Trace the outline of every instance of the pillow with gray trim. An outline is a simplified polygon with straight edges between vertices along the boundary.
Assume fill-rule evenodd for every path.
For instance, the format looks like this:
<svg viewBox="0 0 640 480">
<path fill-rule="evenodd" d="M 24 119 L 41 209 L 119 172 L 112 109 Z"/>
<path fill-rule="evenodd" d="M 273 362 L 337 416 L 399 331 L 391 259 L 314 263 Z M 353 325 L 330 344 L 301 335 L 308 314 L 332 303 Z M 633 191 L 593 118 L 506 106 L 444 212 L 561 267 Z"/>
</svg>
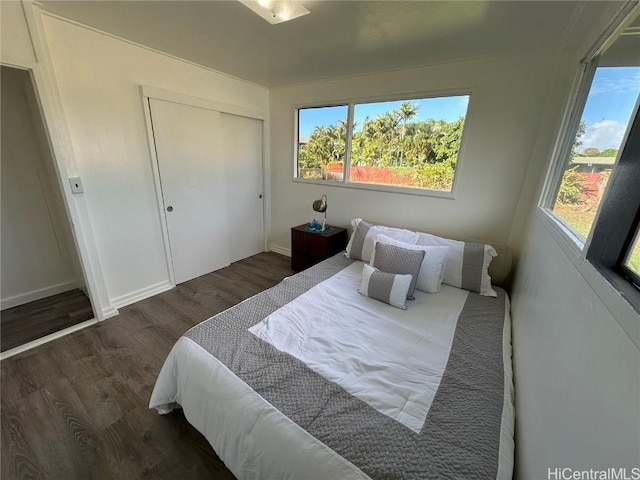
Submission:
<svg viewBox="0 0 640 480">
<path fill-rule="evenodd" d="M 363 295 L 383 302 L 403 310 L 407 308 L 406 305 L 407 294 L 413 277 L 409 274 L 403 275 L 382 272 L 367 264 L 364 264 L 363 268 L 361 284 L 358 292 Z"/>
<path fill-rule="evenodd" d="M 369 263 L 373 254 L 374 242 L 377 235 L 381 233 L 395 240 L 410 244 L 415 244 L 418 238 L 418 233 L 408 230 L 371 224 L 359 218 L 351 220 L 353 232 L 346 248 L 346 256 L 355 260 L 361 260 Z"/>
<path fill-rule="evenodd" d="M 423 250 L 425 253 L 415 286 L 416 289 L 429 293 L 438 293 L 441 289 L 449 247 L 445 246 L 427 246 L 413 245 L 401 242 L 388 237 L 382 234 L 378 234 L 374 242 L 392 245 L 410 250 Z M 375 249 L 370 264 L 375 265 Z"/>
<path fill-rule="evenodd" d="M 427 246 L 448 246 L 449 250 L 445 266 L 443 283 L 486 296 L 497 297 L 496 293 L 492 288 L 488 270 L 492 260 L 497 254 L 494 248 L 490 245 L 470 242 L 466 242 L 448 239 L 425 233 L 420 233 L 416 245 Z"/>
<path fill-rule="evenodd" d="M 411 275 L 412 277 L 409 289 L 407 293 L 407 298 L 412 300 L 416 284 L 425 254 L 425 250 L 412 250 L 405 248 L 380 242 L 376 242 L 372 259 L 372 266 L 383 272 L 402 275 L 407 274 Z"/>
</svg>

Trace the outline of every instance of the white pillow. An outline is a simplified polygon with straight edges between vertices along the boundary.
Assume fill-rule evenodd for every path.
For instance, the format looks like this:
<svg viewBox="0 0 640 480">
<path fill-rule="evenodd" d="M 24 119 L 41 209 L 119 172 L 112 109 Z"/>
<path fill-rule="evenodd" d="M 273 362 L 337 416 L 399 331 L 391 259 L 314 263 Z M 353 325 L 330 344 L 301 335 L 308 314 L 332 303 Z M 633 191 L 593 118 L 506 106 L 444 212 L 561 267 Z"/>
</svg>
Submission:
<svg viewBox="0 0 640 480">
<path fill-rule="evenodd" d="M 410 244 L 414 245 L 418 238 L 418 233 L 408 230 L 369 224 L 369 223 L 358 218 L 351 221 L 353 232 L 348 243 L 346 250 L 346 256 L 355 260 L 361 260 L 365 262 L 370 262 L 373 251 L 374 240 L 379 233 L 381 233 L 391 238 Z"/>
<path fill-rule="evenodd" d="M 443 283 L 459 288 L 471 291 L 486 296 L 497 297 L 496 292 L 492 289 L 491 280 L 488 271 L 491 261 L 497 254 L 495 250 L 491 245 L 460 241 L 448 239 L 420 232 L 417 245 L 426 246 L 448 246 L 449 250 L 444 271 Z"/>
<path fill-rule="evenodd" d="M 418 276 L 415 288 L 430 293 L 439 293 L 444 276 L 445 266 L 449 250 L 449 246 L 424 246 L 407 244 L 391 238 L 383 234 L 378 234 L 374 242 L 374 252 L 372 256 L 370 264 L 373 265 L 375 258 L 375 244 L 380 243 L 401 247 L 410 250 L 421 250 L 425 252 L 421 267 Z"/>
<path fill-rule="evenodd" d="M 383 272 L 367 264 L 364 264 L 362 275 L 361 285 L 358 291 L 361 294 L 388 304 L 401 309 L 406 309 L 405 303 L 412 280 L 412 275 L 408 274 L 402 275 Z"/>
</svg>

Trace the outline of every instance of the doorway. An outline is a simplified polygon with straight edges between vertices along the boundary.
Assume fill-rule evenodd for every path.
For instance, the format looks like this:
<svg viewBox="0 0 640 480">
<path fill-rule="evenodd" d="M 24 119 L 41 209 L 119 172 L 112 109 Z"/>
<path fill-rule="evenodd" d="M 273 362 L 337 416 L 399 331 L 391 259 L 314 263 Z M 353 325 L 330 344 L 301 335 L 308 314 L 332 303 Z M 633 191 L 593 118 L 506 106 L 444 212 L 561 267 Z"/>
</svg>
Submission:
<svg viewBox="0 0 640 480">
<path fill-rule="evenodd" d="M 0 341 L 2 352 L 95 318 L 87 291 L 71 228 L 56 175 L 53 157 L 47 141 L 44 124 L 38 105 L 36 93 L 29 71 L 1 66 L 1 150 L 0 154 L 1 234 Z"/>
<path fill-rule="evenodd" d="M 263 138 L 263 124 L 261 120 L 149 97 L 148 102 L 160 190 L 162 214 L 167 232 L 169 265 L 175 285 L 225 267 L 231 263 L 264 251 L 263 172 L 262 160 Z"/>
</svg>

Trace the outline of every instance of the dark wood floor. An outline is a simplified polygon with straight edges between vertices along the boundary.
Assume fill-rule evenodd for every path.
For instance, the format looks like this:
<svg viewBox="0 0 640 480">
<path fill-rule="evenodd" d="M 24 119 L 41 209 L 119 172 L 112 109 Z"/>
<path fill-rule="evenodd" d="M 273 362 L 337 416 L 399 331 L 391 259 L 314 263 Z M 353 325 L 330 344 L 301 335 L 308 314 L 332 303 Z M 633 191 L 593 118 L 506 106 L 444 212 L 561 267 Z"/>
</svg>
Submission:
<svg viewBox="0 0 640 480">
<path fill-rule="evenodd" d="M 169 479 L 234 479 L 201 435 L 178 412 L 162 416 L 148 409 L 148 402 L 158 373 L 174 342 L 191 326 L 277 283 L 284 277 L 292 274 L 289 258 L 273 253 L 263 253 L 183 284 L 172 290 L 121 309 L 119 316 L 1 362 L 1 479 L 45 478 L 56 479 L 123 479 L 146 478 Z"/>
<path fill-rule="evenodd" d="M 69 291 L 2 311 L 0 315 L 0 339 L 1 351 L 5 351 L 93 318 L 94 316 L 89 298 L 79 289 Z"/>
</svg>

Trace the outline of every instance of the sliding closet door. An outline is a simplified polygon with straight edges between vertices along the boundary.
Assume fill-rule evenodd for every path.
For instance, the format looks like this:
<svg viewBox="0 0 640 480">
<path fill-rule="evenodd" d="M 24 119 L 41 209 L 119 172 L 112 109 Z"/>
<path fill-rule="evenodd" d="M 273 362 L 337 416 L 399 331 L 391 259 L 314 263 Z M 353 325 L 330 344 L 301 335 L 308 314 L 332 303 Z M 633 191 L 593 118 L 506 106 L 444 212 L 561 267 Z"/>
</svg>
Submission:
<svg viewBox="0 0 640 480">
<path fill-rule="evenodd" d="M 227 183 L 228 226 L 232 236 L 229 246 L 230 250 L 230 261 L 234 262 L 264 251 L 263 179 L 262 144 L 262 121 L 246 117 L 222 113 L 221 117 L 222 131 L 222 147 Z"/>
<path fill-rule="evenodd" d="M 222 158 L 220 112 L 154 99 L 149 99 L 162 194 L 175 280 L 178 284 L 229 265 L 229 233 L 227 223 L 227 204 L 224 162 Z"/>
</svg>

